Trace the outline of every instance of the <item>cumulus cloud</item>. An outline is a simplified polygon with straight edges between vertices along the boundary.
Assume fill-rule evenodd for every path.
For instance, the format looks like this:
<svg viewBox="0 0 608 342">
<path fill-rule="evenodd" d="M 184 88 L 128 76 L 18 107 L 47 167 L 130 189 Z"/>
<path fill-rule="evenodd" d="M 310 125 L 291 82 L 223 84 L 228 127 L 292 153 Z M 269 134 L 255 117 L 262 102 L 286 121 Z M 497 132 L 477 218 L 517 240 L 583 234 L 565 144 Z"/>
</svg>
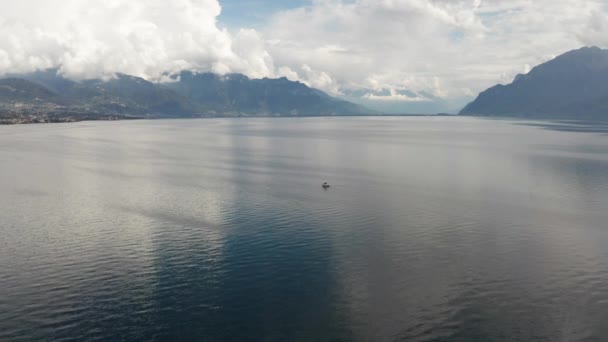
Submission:
<svg viewBox="0 0 608 342">
<path fill-rule="evenodd" d="M 25 72 L 56 67 L 63 75 L 75 79 L 109 77 L 116 72 L 132 74 L 152 80 L 162 80 L 165 74 L 188 70 L 222 73 L 239 72 L 252 77 L 268 77 L 285 76 L 336 95 L 350 97 L 355 94 L 367 104 L 393 102 L 403 111 L 413 108 L 424 111 L 456 109 L 480 91 L 493 84 L 510 82 L 515 75 L 568 50 L 587 45 L 608 46 L 608 11 L 605 0 L 312 0 L 307 6 L 279 12 L 256 26 L 257 30 L 240 27 L 223 28 L 217 21 L 222 9 L 217 0 L 19 0 L 0 4 L 0 74 Z"/>
<path fill-rule="evenodd" d="M 496 83 L 510 83 L 516 74 L 529 71 L 530 67 L 546 61 L 566 51 L 586 45 L 608 46 L 608 20 L 605 0 L 349 0 L 315 0 L 311 6 L 282 12 L 274 16 L 262 33 L 272 44 L 267 45 L 276 65 L 296 66 L 305 64 L 320 74 L 328 75 L 333 81 L 331 89 L 362 89 L 372 90 L 391 89 L 385 100 L 411 102 L 409 97 L 396 94 L 397 89 L 407 89 L 413 92 L 432 94 L 432 97 L 416 97 L 415 102 L 429 100 L 428 111 L 437 110 L 437 98 L 448 100 L 457 108 L 480 91 Z M 317 83 L 317 76 L 295 71 L 302 82 Z M 370 95 L 368 99 L 378 100 L 381 96 Z"/>
<path fill-rule="evenodd" d="M 608 15 L 606 12 L 598 11 L 594 11 L 591 15 L 587 26 L 583 28 L 579 35 L 580 40 L 587 45 L 593 45 L 608 46 Z"/>
<path fill-rule="evenodd" d="M 386 94 L 379 95 L 372 92 L 365 94 L 362 98 L 367 100 L 378 101 L 384 101 L 405 102 L 426 102 L 431 100 L 424 97 L 418 96 L 412 96 L 408 94 L 399 93 L 392 89 Z"/>
<path fill-rule="evenodd" d="M 166 72 L 175 72 L 185 69 L 223 73 L 232 72 L 243 72 L 252 76 L 271 75 L 274 69 L 272 59 L 264 47 L 264 42 L 256 31 L 244 29 L 232 34 L 218 27 L 216 19 L 222 10 L 217 0 L 145 0 L 19 0 L 0 4 L 0 73 L 25 72 L 57 66 L 65 76 L 76 79 L 102 77 L 118 72 L 128 73 L 151 79 L 158 79 Z"/>
</svg>

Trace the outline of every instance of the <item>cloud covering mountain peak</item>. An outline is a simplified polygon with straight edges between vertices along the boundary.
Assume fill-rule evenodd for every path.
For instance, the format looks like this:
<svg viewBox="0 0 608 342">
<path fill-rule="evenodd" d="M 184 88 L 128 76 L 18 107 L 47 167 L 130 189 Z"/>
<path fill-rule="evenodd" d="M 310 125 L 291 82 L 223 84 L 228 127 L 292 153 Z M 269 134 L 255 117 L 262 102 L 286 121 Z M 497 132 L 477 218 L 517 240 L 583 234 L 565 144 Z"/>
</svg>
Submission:
<svg viewBox="0 0 608 342">
<path fill-rule="evenodd" d="M 608 8 L 605 0 L 313 0 L 269 14 L 251 29 L 248 24 L 227 26 L 219 21 L 223 0 L 19 0 L 0 4 L 0 74 L 19 73 L 57 67 L 61 75 L 72 79 L 107 78 L 117 72 L 139 76 L 152 81 L 160 81 L 183 70 L 220 73 L 242 73 L 254 78 L 286 76 L 334 95 L 348 95 L 360 90 L 389 90 L 390 97 L 379 95 L 363 97 L 360 101 L 383 103 L 394 100 L 396 111 L 409 112 L 447 111 L 459 108 L 481 90 L 495 83 L 508 83 L 517 75 L 566 51 L 590 44 L 608 48 Z M 412 99 L 398 93 L 401 88 L 430 95 Z M 264 6 L 272 0 L 259 0 L 255 6 Z"/>
<path fill-rule="evenodd" d="M 184 70 L 209 71 L 220 73 L 235 72 L 244 72 L 253 76 L 272 74 L 272 61 L 258 33 L 252 30 L 243 29 L 233 34 L 217 26 L 217 18 L 222 8 L 216 0 L 151 0 L 143 1 L 121 0 L 23 0 L 18 2 L 3 3 L 0 18 L 0 73 L 23 72 L 57 67 L 62 75 L 75 79 L 106 77 L 116 72 L 128 73 L 154 80 L 166 73 Z"/>
</svg>

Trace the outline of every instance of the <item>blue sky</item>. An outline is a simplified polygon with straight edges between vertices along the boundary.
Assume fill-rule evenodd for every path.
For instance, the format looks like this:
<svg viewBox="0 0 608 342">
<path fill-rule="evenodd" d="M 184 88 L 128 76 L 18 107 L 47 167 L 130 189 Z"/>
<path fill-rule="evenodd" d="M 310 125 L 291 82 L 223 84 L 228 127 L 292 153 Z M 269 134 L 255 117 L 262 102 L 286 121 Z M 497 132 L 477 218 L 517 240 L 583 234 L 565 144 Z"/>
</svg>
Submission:
<svg viewBox="0 0 608 342">
<path fill-rule="evenodd" d="M 245 27 L 256 28 L 264 24 L 267 19 L 273 14 L 279 11 L 302 7 L 310 4 L 311 0 L 219 0 L 222 7 L 222 13 L 218 18 L 220 25 L 224 25 L 229 28 L 234 29 Z"/>
</svg>

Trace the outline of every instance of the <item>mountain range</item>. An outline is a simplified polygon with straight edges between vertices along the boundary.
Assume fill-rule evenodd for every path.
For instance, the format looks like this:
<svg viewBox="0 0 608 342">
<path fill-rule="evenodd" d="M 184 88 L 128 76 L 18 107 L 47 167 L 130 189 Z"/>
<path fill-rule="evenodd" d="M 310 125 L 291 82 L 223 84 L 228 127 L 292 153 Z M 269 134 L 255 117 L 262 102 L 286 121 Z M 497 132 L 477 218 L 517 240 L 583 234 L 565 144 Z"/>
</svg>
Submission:
<svg viewBox="0 0 608 342">
<path fill-rule="evenodd" d="M 537 119 L 559 119 L 604 120 L 608 119 L 608 51 L 597 47 L 586 47 L 576 50 L 570 51 L 532 69 L 529 73 L 516 76 L 513 82 L 507 85 L 497 85 L 484 91 L 461 111 L 460 115 L 517 117 Z"/>
<path fill-rule="evenodd" d="M 270 79 L 253 79 L 241 74 L 218 75 L 211 73 L 197 73 L 186 71 L 173 75 L 170 82 L 154 83 L 141 78 L 124 74 L 117 74 L 106 80 L 99 79 L 80 81 L 69 80 L 61 76 L 56 68 L 32 73 L 8 75 L 0 81 L 0 123 L 11 123 L 49 121 L 75 121 L 91 119 L 206 117 L 262 116 L 313 116 L 378 114 L 362 106 L 337 98 L 299 82 L 290 81 L 286 78 Z M 514 117 L 538 119 L 608 120 L 608 51 L 595 47 L 586 47 L 568 52 L 533 68 L 529 73 L 517 75 L 512 83 L 505 85 L 496 85 L 480 93 L 478 97 L 461 111 L 459 115 Z"/>
<path fill-rule="evenodd" d="M 128 118 L 161 118 L 239 116 L 299 116 L 354 115 L 372 114 L 371 111 L 359 105 L 333 97 L 321 91 L 284 78 L 274 79 L 251 79 L 241 74 L 220 75 L 208 73 L 183 72 L 173 77 L 173 82 L 153 83 L 138 77 L 118 73 L 109 80 L 88 80 L 77 82 L 61 77 L 56 69 L 26 74 L 12 75 L 0 80 L 0 119 L 18 121 L 74 121 L 85 119 Z"/>
</svg>

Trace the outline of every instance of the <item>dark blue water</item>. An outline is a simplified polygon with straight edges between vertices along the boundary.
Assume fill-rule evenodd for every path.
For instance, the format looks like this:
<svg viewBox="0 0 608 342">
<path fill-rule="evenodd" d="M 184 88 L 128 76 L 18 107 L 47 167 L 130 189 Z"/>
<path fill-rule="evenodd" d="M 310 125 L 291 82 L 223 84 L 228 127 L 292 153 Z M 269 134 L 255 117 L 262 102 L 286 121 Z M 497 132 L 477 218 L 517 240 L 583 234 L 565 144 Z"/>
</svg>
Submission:
<svg viewBox="0 0 608 342">
<path fill-rule="evenodd" d="M 591 123 L 533 123 L 462 118 L 417 118 L 390 118 L 241 119 L 108 122 L 0 127 L 0 341 L 542 341 L 608 341 L 608 134 Z M 333 185 L 326 191 L 320 187 L 325 180 Z"/>
</svg>

